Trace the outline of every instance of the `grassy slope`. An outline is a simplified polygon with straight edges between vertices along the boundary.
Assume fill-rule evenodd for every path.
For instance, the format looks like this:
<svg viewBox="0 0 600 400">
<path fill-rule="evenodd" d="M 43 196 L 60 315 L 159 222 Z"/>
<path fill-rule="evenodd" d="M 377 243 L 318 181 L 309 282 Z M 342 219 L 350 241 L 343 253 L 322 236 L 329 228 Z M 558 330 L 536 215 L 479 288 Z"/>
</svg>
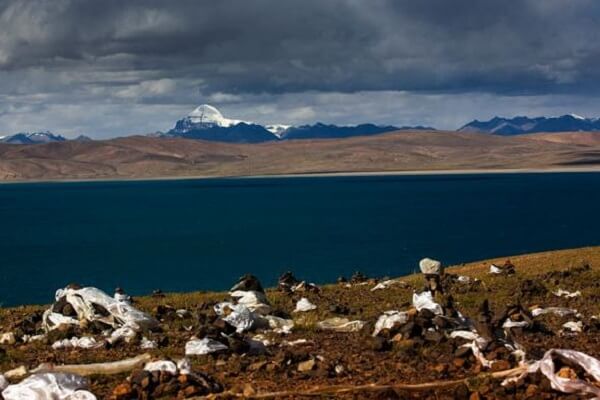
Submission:
<svg viewBox="0 0 600 400">
<path fill-rule="evenodd" d="M 534 279 L 547 272 L 564 270 L 587 263 L 592 267 L 594 274 L 600 275 L 600 246 L 536 253 L 491 259 L 448 267 L 446 272 L 468 276 L 482 280 L 488 288 L 494 288 L 490 295 L 491 299 L 499 308 L 506 303 L 515 299 L 515 284 L 525 279 Z M 380 300 L 388 301 L 390 305 L 397 305 L 410 301 L 411 291 L 392 289 L 373 292 L 369 290 L 373 285 L 362 287 L 358 286 L 351 289 L 341 289 L 337 284 L 323 286 L 324 295 L 338 294 L 356 305 L 362 307 L 367 318 L 379 315 L 382 309 Z M 216 293 L 195 292 L 191 293 L 176 293 L 168 294 L 167 302 L 177 308 L 193 308 L 197 303 L 213 300 L 219 300 L 227 297 L 227 293 Z M 515 264 L 518 272 L 515 276 L 503 277 L 492 276 L 488 273 L 490 264 L 495 262 L 501 264 L 508 259 Z M 482 298 L 482 293 L 470 293 L 456 296 L 456 297 L 468 311 L 476 312 L 471 305 L 478 305 L 477 301 Z M 560 288 L 574 291 L 580 288 L 585 295 L 593 295 L 598 289 L 586 280 L 573 282 L 573 286 Z M 288 298 L 276 290 L 268 290 L 268 297 L 275 307 L 279 305 L 286 305 Z M 138 299 L 143 308 L 150 309 L 159 304 L 163 304 L 165 299 L 156 299 L 148 297 Z M 422 277 L 418 273 L 404 277 L 402 280 L 414 287 L 422 287 Z M 322 309 L 312 315 L 317 319 L 329 317 L 328 313 Z M 348 295 L 347 291 L 354 292 L 360 292 L 360 296 Z M 545 282 L 553 289 L 552 282 Z M 368 303 L 369 297 L 374 303 Z M 596 314 L 600 313 L 600 305 Z"/>
<path fill-rule="evenodd" d="M 485 297 L 489 298 L 493 307 L 499 309 L 505 304 L 514 301 L 517 286 L 523 279 L 535 279 L 548 272 L 564 270 L 584 264 L 592 265 L 594 279 L 590 280 L 585 279 L 572 281 L 570 286 L 562 285 L 555 285 L 551 282 L 544 282 L 553 290 L 559 287 L 572 291 L 581 290 L 585 298 L 593 298 L 600 293 L 595 284 L 596 278 L 600 278 L 600 246 L 503 257 L 447 267 L 446 272 L 463 275 L 481 279 L 490 291 L 459 294 L 454 296 L 465 314 L 475 314 L 480 301 Z M 376 318 L 382 311 L 402 305 L 411 301 L 412 291 L 393 287 L 389 289 L 374 292 L 370 291 L 374 284 L 365 286 L 356 286 L 349 289 L 336 284 L 322 286 L 322 297 L 334 300 L 338 296 L 337 301 L 362 310 L 361 317 L 365 319 Z M 225 292 L 208 292 L 200 291 L 185 293 L 167 293 L 164 298 L 142 297 L 136 298 L 137 307 L 150 312 L 155 306 L 167 304 L 177 308 L 194 309 L 201 303 L 226 300 L 229 295 Z M 9 319 L 38 310 L 43 310 L 48 307 L 32 305 L 0 309 L 0 326 L 5 326 Z M 488 273 L 490 263 L 502 263 L 509 258 L 517 267 L 517 275 L 502 278 Z M 268 297 L 274 308 L 291 308 L 290 298 L 275 289 L 267 289 Z M 300 318 L 303 325 L 310 326 L 312 320 L 317 321 L 331 316 L 326 308 L 322 308 L 310 314 L 310 322 L 305 315 Z M 404 276 L 401 280 L 418 289 L 422 286 L 422 277 L 418 274 Z M 593 315 L 600 315 L 600 302 L 596 311 Z M 587 275 L 582 278 L 591 277 Z M 588 304 L 593 307 L 597 305 Z"/>
</svg>

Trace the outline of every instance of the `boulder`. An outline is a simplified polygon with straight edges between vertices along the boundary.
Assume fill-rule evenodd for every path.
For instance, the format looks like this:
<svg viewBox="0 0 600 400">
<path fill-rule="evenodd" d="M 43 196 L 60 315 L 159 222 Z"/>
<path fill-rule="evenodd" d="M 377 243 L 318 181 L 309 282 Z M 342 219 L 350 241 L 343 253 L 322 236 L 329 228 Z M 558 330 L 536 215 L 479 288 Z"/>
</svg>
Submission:
<svg viewBox="0 0 600 400">
<path fill-rule="evenodd" d="M 441 275 L 443 272 L 443 268 L 441 262 L 439 261 L 428 258 L 424 258 L 419 262 L 419 266 L 422 273 L 428 275 Z"/>
</svg>

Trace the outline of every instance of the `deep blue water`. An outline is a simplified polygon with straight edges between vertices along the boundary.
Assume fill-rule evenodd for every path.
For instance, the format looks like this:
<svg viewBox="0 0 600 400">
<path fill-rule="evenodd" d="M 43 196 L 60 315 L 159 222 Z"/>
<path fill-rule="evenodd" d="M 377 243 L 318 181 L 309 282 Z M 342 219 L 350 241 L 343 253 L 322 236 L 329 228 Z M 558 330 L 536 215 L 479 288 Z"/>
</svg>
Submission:
<svg viewBox="0 0 600 400">
<path fill-rule="evenodd" d="M 328 282 L 357 270 L 376 276 L 405 274 L 414 270 L 420 257 L 430 256 L 449 264 L 520 253 L 600 244 L 600 173 L 558 173 L 554 174 L 507 174 L 232 179 L 126 182 L 0 184 L 0 302 L 5 305 L 51 302 L 55 290 L 71 282 L 97 286 L 111 292 L 118 285 L 133 294 L 145 294 L 156 288 L 166 291 L 182 291 L 229 288 L 242 273 L 253 272 L 267 285 L 274 284 L 281 273 L 290 268 L 300 278 L 318 282 Z"/>
</svg>

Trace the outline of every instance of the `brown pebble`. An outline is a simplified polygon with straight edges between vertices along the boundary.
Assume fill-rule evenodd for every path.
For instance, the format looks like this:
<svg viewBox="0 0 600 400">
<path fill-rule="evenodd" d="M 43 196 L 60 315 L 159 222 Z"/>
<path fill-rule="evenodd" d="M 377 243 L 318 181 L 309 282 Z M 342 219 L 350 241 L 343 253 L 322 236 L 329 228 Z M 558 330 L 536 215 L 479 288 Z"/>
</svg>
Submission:
<svg viewBox="0 0 600 400">
<path fill-rule="evenodd" d="M 527 386 L 525 394 L 528 398 L 534 397 L 538 394 L 539 390 L 539 388 L 537 385 L 531 384 Z"/>
<path fill-rule="evenodd" d="M 190 385 L 179 391 L 178 397 L 181 398 L 186 398 L 200 394 L 201 390 L 197 386 L 191 385 Z"/>
<path fill-rule="evenodd" d="M 433 369 L 435 371 L 438 373 L 443 373 L 447 371 L 448 367 L 448 365 L 446 364 L 438 364 L 434 366 Z"/>
<path fill-rule="evenodd" d="M 114 390 L 113 391 L 112 396 L 115 400 L 119 400 L 128 399 L 132 397 L 133 392 L 132 387 L 127 381 L 116 386 Z"/>
<path fill-rule="evenodd" d="M 575 380 L 573 379 L 578 379 L 576 372 L 572 369 L 568 367 L 563 367 L 558 371 L 557 375 L 562 378 Z"/>
<path fill-rule="evenodd" d="M 462 358 L 456 358 L 454 359 L 453 360 L 453 364 L 458 368 L 462 368 L 464 366 L 465 362 L 466 361 Z"/>
<path fill-rule="evenodd" d="M 256 391 L 251 384 L 245 384 L 243 390 L 243 395 L 246 397 L 248 397 L 256 395 Z"/>
<path fill-rule="evenodd" d="M 263 368 L 267 363 L 267 361 L 258 361 L 260 362 L 256 362 L 249 365 L 248 370 L 251 371 L 257 371 Z"/>
<path fill-rule="evenodd" d="M 507 370 L 511 368 L 511 366 L 509 362 L 505 360 L 497 360 L 492 363 L 491 370 L 495 372 L 496 371 L 500 371 Z"/>
<path fill-rule="evenodd" d="M 298 365 L 298 371 L 301 372 L 307 372 L 315 368 L 316 363 L 314 359 L 309 359 L 309 360 L 302 362 L 301 361 Z"/>
</svg>

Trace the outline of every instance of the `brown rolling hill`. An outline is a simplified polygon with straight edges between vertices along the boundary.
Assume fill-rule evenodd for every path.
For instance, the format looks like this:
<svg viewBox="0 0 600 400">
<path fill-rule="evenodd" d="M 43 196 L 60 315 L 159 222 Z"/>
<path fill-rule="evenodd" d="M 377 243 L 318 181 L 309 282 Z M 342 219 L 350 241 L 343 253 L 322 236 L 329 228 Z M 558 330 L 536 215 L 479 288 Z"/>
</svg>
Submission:
<svg viewBox="0 0 600 400">
<path fill-rule="evenodd" d="M 72 141 L 33 145 L 18 145 L 0 144 L 0 181 L 80 179 L 112 179 L 197 176 L 232 176 L 309 173 L 429 170 L 561 168 L 570 167 L 600 167 L 600 133 L 582 133 L 534 134 L 506 137 L 478 133 L 403 131 L 380 135 L 341 139 L 289 141 L 259 144 L 233 144 L 174 138 L 170 139 L 137 136 L 90 142 Z"/>
</svg>

